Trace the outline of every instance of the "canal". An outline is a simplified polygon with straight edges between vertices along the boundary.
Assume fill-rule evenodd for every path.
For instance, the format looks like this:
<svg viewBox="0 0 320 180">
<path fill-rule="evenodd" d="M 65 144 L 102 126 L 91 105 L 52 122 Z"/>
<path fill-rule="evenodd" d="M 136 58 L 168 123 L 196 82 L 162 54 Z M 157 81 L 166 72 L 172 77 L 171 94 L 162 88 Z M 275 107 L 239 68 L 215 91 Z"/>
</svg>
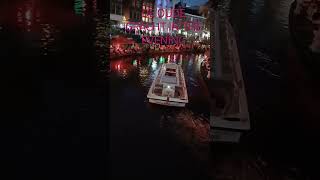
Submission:
<svg viewBox="0 0 320 180">
<path fill-rule="evenodd" d="M 224 7 L 229 16 L 236 33 L 242 69 L 246 86 L 252 126 L 253 128 L 249 135 L 246 137 L 247 147 L 250 147 L 248 151 L 266 162 L 271 166 L 283 177 L 302 178 L 310 177 L 316 172 L 310 163 L 318 153 L 314 150 L 314 143 L 311 139 L 319 136 L 309 130 L 319 126 L 318 123 L 312 123 L 312 118 L 307 118 L 314 103 L 308 104 L 313 100 L 307 100 L 306 96 L 300 94 L 308 94 L 308 90 L 296 90 L 304 86 L 302 75 L 301 70 L 303 58 L 300 59 L 297 54 L 297 50 L 292 42 L 289 30 L 289 11 L 292 0 L 231 0 L 229 6 Z M 303 105 L 302 101 L 309 105 Z"/>
<path fill-rule="evenodd" d="M 203 54 L 181 54 L 169 53 L 171 54 L 150 55 L 122 58 L 111 60 L 110 65 L 111 69 L 110 78 L 110 112 L 111 116 L 110 121 L 110 141 L 112 177 L 136 177 L 157 179 L 173 177 L 190 179 L 197 178 L 207 178 L 209 142 L 208 136 L 209 130 L 208 122 L 210 105 L 208 101 L 208 93 L 200 72 L 200 65 L 203 58 Z M 147 94 L 149 89 L 158 71 L 160 65 L 168 62 L 176 63 L 181 65 L 185 73 L 189 102 L 185 108 L 180 108 L 166 107 L 148 103 Z M 125 169 L 126 173 L 122 173 Z M 157 177 L 153 176 L 157 173 Z"/>
<path fill-rule="evenodd" d="M 16 179 L 39 176 L 46 180 L 49 174 L 52 179 L 61 179 L 60 175 L 65 173 L 65 178 L 73 179 L 77 177 L 89 179 L 101 179 L 101 172 L 106 172 L 105 161 L 107 154 L 111 161 L 111 175 L 116 179 L 134 177 L 154 179 L 167 179 L 175 177 L 183 179 L 209 179 L 213 173 L 236 176 L 243 172 L 241 168 L 233 167 L 229 164 L 240 164 L 248 156 L 256 162 L 265 161 L 282 170 L 299 168 L 297 159 L 308 153 L 296 151 L 295 142 L 299 138 L 296 132 L 286 126 L 291 121 L 285 121 L 286 117 L 283 113 L 282 88 L 282 75 L 280 65 L 287 63 L 288 55 L 292 55 L 288 27 L 288 19 L 290 0 L 232 0 L 230 6 L 225 7 L 229 15 L 236 32 L 249 103 L 253 130 L 245 139 L 244 144 L 245 148 L 237 152 L 216 153 L 223 159 L 230 159 L 230 163 L 219 162 L 212 160 L 214 155 L 209 146 L 208 139 L 208 125 L 207 121 L 209 108 L 208 96 L 199 71 L 202 54 L 177 54 L 145 55 L 108 60 L 107 29 L 108 18 L 106 1 L 100 0 L 39 1 L 35 0 L 15 1 L 10 4 L 0 1 L 0 46 L 1 70 L 5 93 L 1 94 L 1 100 L 6 105 L 2 114 L 1 134 L 4 138 L 3 147 L 6 157 L 1 160 L 9 167 L 21 172 Z M 170 108 L 149 104 L 146 95 L 159 66 L 168 61 L 181 64 L 185 73 L 190 103 L 185 108 Z M 220 167 L 219 172 L 215 172 L 214 165 Z M 17 172 L 7 172 L 11 177 Z M 107 136 L 105 131 L 106 127 L 109 128 Z"/>
<path fill-rule="evenodd" d="M 111 88 L 116 90 L 110 94 L 117 94 L 116 98 L 122 98 L 123 100 L 112 99 L 113 110 L 118 116 L 122 112 L 127 112 L 118 117 L 111 117 L 111 131 L 118 135 L 111 135 L 111 142 L 121 137 L 125 139 L 117 143 L 111 149 L 118 150 L 127 146 L 125 138 L 130 138 L 140 139 L 141 144 L 153 143 L 146 150 L 144 145 L 132 148 L 135 153 L 142 155 L 137 157 L 123 156 L 127 151 L 123 149 L 122 153 L 124 160 L 137 161 L 148 162 L 153 158 L 148 152 L 158 153 L 165 151 L 160 158 L 156 161 L 160 167 L 167 163 L 166 158 L 171 159 L 169 166 L 162 167 L 168 173 L 172 173 L 179 177 L 189 176 L 189 171 L 185 171 L 185 166 L 180 166 L 181 158 L 189 162 L 193 161 L 203 165 L 200 171 L 195 163 L 187 163 L 194 172 L 210 175 L 238 178 L 241 173 L 247 173 L 247 178 L 254 176 L 255 172 L 246 167 L 258 166 L 263 173 L 258 176 L 268 176 L 272 178 L 297 177 L 304 178 L 313 172 L 307 162 L 312 159 L 312 155 L 298 148 L 299 145 L 310 147 L 307 141 L 302 141 L 304 137 L 301 133 L 308 130 L 302 128 L 309 122 L 304 122 L 303 118 L 293 111 L 289 100 L 296 95 L 287 96 L 293 91 L 287 85 L 288 77 L 293 75 L 288 74 L 288 69 L 291 65 L 290 62 L 297 60 L 296 52 L 291 41 L 288 26 L 288 19 L 291 0 L 247 0 L 241 1 L 229 0 L 223 8 L 228 15 L 235 30 L 246 88 L 252 125 L 252 130 L 243 139 L 243 145 L 224 154 L 225 149 L 216 151 L 217 147 L 209 148 L 207 144 L 203 143 L 197 147 L 193 146 L 190 140 L 177 143 L 173 146 L 168 143 L 185 135 L 184 139 L 188 139 L 191 131 L 185 131 L 183 135 L 178 135 L 179 130 L 172 123 L 164 129 L 161 122 L 164 116 L 180 117 L 176 114 L 192 113 L 194 118 L 201 117 L 201 113 L 205 114 L 207 102 L 201 100 L 196 106 L 192 100 L 185 110 L 172 109 L 149 105 L 145 97 L 155 72 L 159 62 L 146 59 L 140 63 L 133 58 L 126 60 L 111 62 L 112 71 Z M 184 69 L 188 80 L 187 84 L 191 99 L 205 99 L 201 90 L 201 80 L 194 77 L 199 71 L 195 69 L 191 70 L 184 65 Z M 184 156 L 172 153 L 187 146 L 188 155 Z M 115 156 L 115 173 L 124 163 L 116 162 L 117 156 Z M 148 123 L 148 130 L 140 127 L 141 123 L 136 122 Z M 185 58 L 185 63 L 189 64 L 195 60 Z M 131 122 L 127 116 L 131 114 L 136 114 L 130 119 L 136 119 Z M 133 174 L 142 176 L 134 167 Z M 170 172 L 171 165 L 177 167 L 174 172 Z M 131 126 L 124 127 L 129 120 Z M 125 105 L 120 105 L 120 102 L 129 102 Z M 122 69 L 121 63 L 128 68 Z M 144 169 L 144 165 L 135 168 Z M 121 121 L 114 121 L 121 116 Z M 192 83 L 200 84 L 199 88 Z M 133 166 L 132 164 L 128 164 L 128 168 Z M 131 147 L 137 142 L 133 141 Z M 166 147 L 171 150 L 164 151 Z M 158 144 L 151 140 L 157 140 Z M 115 104 L 118 100 L 119 106 Z M 179 119 L 173 122 L 178 123 Z"/>
<path fill-rule="evenodd" d="M 195 147 L 190 138 L 194 131 L 186 130 L 183 134 L 179 134 L 178 118 L 182 114 L 186 114 L 185 123 L 206 115 L 208 103 L 203 88 L 197 65 L 196 55 L 190 55 L 194 58 L 183 58 L 182 64 L 186 74 L 189 94 L 191 100 L 186 109 L 175 109 L 150 105 L 147 101 L 146 96 L 147 92 L 162 58 L 167 59 L 167 55 L 158 57 L 130 58 L 111 61 L 111 99 L 110 103 L 111 111 L 111 148 L 113 172 L 119 175 L 122 168 L 129 169 L 132 175 L 143 177 L 143 173 L 152 174 L 159 172 L 155 169 L 165 170 L 163 177 L 168 177 L 172 174 L 178 177 L 191 177 L 195 174 L 202 174 L 206 178 L 212 176 L 216 177 L 249 178 L 257 179 L 267 176 L 271 178 L 298 177 L 305 177 L 308 169 L 305 151 L 298 150 L 297 139 L 303 138 L 296 132 L 301 132 L 299 125 L 303 122 L 296 118 L 294 113 L 288 113 L 290 108 L 287 95 L 291 90 L 286 87 L 287 68 L 292 57 L 296 60 L 296 54 L 292 46 L 288 26 L 288 18 L 291 0 L 227 0 L 226 6 L 221 8 L 229 15 L 231 23 L 235 29 L 248 100 L 252 129 L 243 139 L 242 145 L 232 150 L 216 150 L 217 147 L 209 147 L 207 143 L 198 143 Z M 168 116 L 176 119 L 164 126 L 163 121 Z M 249 168 L 257 166 L 263 174 L 255 175 L 256 171 Z M 147 166 L 155 163 L 155 168 Z M 186 140 L 181 142 L 181 136 Z M 134 162 L 143 162 L 138 165 Z M 131 152 L 136 155 L 131 157 Z M 143 168 L 144 172 L 139 171 Z"/>
</svg>

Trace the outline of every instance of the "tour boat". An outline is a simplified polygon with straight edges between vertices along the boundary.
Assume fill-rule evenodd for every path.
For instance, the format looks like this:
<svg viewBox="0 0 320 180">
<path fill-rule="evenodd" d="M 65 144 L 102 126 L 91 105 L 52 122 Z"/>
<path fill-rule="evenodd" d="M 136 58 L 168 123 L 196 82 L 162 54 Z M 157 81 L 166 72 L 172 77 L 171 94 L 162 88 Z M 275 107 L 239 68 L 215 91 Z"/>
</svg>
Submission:
<svg viewBox="0 0 320 180">
<path fill-rule="evenodd" d="M 184 107 L 188 102 L 188 97 L 185 80 L 184 74 L 180 65 L 173 63 L 165 63 L 167 64 L 162 64 L 155 79 L 154 80 L 149 90 L 147 97 L 148 98 L 150 103 L 169 106 Z"/>
</svg>

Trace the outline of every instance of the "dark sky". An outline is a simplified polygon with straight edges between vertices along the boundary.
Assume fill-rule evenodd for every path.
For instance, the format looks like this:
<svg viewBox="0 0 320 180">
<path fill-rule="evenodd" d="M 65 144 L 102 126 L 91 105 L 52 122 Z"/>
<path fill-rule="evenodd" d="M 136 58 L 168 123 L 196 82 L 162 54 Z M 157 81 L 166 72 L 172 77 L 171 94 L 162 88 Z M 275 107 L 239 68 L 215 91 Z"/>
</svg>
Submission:
<svg viewBox="0 0 320 180">
<path fill-rule="evenodd" d="M 205 3 L 209 1 L 207 0 L 186 0 L 187 4 L 191 6 L 200 5 L 204 4 Z"/>
</svg>

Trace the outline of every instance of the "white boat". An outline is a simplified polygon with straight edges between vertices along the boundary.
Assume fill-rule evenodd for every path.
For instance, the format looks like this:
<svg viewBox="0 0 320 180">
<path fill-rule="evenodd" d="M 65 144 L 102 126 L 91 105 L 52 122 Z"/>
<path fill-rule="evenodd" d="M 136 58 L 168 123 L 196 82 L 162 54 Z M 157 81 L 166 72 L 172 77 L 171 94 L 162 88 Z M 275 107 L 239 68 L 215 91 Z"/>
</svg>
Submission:
<svg viewBox="0 0 320 180">
<path fill-rule="evenodd" d="M 185 107 L 185 106 L 188 102 L 188 97 L 185 80 L 184 74 L 180 65 L 173 63 L 166 63 L 161 66 L 156 77 L 153 82 L 149 90 L 147 97 L 148 98 L 150 103 L 153 103 L 161 105 L 181 107 Z"/>
</svg>

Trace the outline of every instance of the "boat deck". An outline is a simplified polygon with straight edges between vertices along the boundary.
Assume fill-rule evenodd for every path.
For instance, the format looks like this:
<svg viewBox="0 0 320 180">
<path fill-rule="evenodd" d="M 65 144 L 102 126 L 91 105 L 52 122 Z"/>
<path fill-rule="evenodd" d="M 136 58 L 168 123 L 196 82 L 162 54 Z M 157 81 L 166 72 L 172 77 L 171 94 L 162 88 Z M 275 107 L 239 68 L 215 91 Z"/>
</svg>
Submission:
<svg viewBox="0 0 320 180">
<path fill-rule="evenodd" d="M 175 64 L 165 64 L 160 67 L 158 74 L 155 79 L 148 93 L 147 97 L 149 98 L 149 102 L 163 105 L 184 107 L 187 102 L 188 104 L 188 96 L 185 81 L 184 74 L 181 67 L 179 65 Z"/>
</svg>

